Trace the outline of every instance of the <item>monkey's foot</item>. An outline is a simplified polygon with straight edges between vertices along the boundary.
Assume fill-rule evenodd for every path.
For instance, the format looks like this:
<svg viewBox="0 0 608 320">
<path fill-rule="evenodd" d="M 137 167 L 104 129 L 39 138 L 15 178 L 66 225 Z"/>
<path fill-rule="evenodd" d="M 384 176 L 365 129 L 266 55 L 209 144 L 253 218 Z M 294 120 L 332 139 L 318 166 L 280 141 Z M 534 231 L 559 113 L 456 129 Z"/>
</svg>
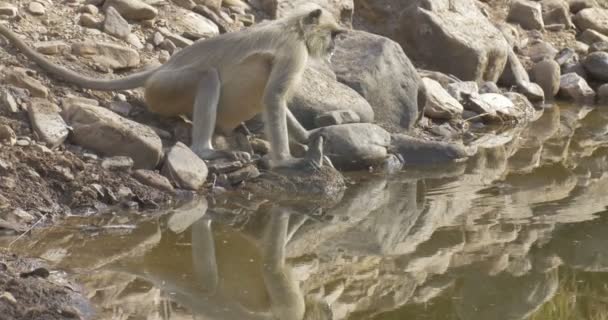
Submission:
<svg viewBox="0 0 608 320">
<path fill-rule="evenodd" d="M 252 158 L 248 152 L 238 151 L 221 150 L 207 149 L 201 149 L 197 150 L 193 148 L 193 152 L 198 155 L 201 159 L 205 160 L 209 160 L 226 159 L 240 161 L 244 163 L 250 162 Z"/>
</svg>

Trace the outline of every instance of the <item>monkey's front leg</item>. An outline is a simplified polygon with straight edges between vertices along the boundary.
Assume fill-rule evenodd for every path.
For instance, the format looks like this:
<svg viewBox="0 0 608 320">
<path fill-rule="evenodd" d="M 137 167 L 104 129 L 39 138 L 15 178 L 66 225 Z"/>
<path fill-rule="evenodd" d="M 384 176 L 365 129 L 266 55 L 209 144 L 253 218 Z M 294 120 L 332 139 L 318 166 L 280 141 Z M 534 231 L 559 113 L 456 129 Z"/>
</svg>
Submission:
<svg viewBox="0 0 608 320">
<path fill-rule="evenodd" d="M 199 157 L 205 160 L 212 160 L 220 158 L 227 158 L 249 162 L 251 160 L 251 156 L 248 152 L 220 150 L 215 150 L 212 145 L 212 137 L 215 129 L 221 86 L 221 82 L 216 68 L 203 73 L 198 81 L 197 91 L 194 104 L 193 112 L 192 144 L 191 148 Z"/>
</svg>

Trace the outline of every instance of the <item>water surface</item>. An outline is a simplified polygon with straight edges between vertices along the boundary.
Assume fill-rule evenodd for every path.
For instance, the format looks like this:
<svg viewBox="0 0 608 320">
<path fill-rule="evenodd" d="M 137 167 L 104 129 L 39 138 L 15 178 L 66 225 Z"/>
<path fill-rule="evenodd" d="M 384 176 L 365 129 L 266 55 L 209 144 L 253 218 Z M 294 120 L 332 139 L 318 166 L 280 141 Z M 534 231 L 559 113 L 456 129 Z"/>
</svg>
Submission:
<svg viewBox="0 0 608 320">
<path fill-rule="evenodd" d="M 411 319 L 510 319 L 608 319 L 608 225 L 607 204 L 608 111 L 571 106 L 548 109 L 539 119 L 524 127 L 504 131 L 500 129 L 476 142 L 481 151 L 469 161 L 438 168 L 410 168 L 396 175 L 370 174 L 351 178 L 352 183 L 337 206 L 325 209 L 309 203 L 252 202 L 245 199 L 199 200 L 157 217 L 120 214 L 91 219 L 72 217 L 65 225 L 42 230 L 19 242 L 18 252 L 45 258 L 54 266 L 74 272 L 95 304 L 100 319 L 286 319 L 372 319 L 376 320 Z"/>
</svg>

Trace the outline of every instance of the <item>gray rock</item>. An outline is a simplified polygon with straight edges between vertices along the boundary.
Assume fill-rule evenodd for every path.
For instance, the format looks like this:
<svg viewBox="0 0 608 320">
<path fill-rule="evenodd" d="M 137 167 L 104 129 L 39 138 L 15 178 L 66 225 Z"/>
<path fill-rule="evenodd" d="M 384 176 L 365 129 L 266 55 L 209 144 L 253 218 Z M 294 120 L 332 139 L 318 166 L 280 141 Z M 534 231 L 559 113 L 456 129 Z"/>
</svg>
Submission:
<svg viewBox="0 0 608 320">
<path fill-rule="evenodd" d="M 497 81 L 506 63 L 510 46 L 500 32 L 477 7 L 476 1 L 468 0 L 450 1 L 453 7 L 449 6 L 442 0 L 414 0 L 401 2 L 396 7 L 392 7 L 390 13 L 401 12 L 399 18 L 400 24 L 394 35 L 396 39 L 401 39 L 400 43 L 404 48 L 405 52 L 415 60 L 420 61 L 431 69 L 454 75 L 462 80 L 483 81 Z M 454 53 L 458 53 L 458 63 L 454 63 Z"/>
<path fill-rule="evenodd" d="M 602 84 L 597 90 L 598 102 L 602 104 L 608 104 L 608 84 Z"/>
<path fill-rule="evenodd" d="M 404 158 L 405 166 L 420 165 L 433 165 L 458 161 L 468 158 L 472 154 L 463 145 L 434 141 L 428 141 L 401 134 L 394 134 L 391 138 L 391 149 L 400 154 Z"/>
<path fill-rule="evenodd" d="M 540 3 L 527 0 L 515 0 L 511 2 L 511 3 L 507 20 L 509 22 L 516 23 L 520 25 L 525 29 L 529 30 L 531 29 L 542 30 L 544 26 L 542 12 L 542 8 Z"/>
<path fill-rule="evenodd" d="M 76 55 L 88 58 L 100 65 L 113 69 L 123 69 L 138 66 L 140 63 L 140 57 L 138 52 L 133 49 L 111 43 L 103 42 L 93 42 L 89 41 L 87 42 L 79 42 L 72 44 L 72 53 Z"/>
<path fill-rule="evenodd" d="M 423 82 L 426 88 L 427 94 L 427 102 L 424 113 L 427 117 L 439 119 L 453 119 L 461 116 L 464 109 L 462 105 L 444 89 L 439 82 L 428 78 L 423 78 Z"/>
<path fill-rule="evenodd" d="M 603 51 L 604 52 L 608 52 L 608 42 L 604 41 L 600 41 L 602 42 L 597 42 L 591 45 L 589 48 L 588 52 L 590 53 Z"/>
<path fill-rule="evenodd" d="M 545 97 L 552 98 L 556 95 L 559 90 L 560 78 L 561 72 L 560 65 L 556 61 L 552 60 L 544 60 L 534 65 L 532 72 L 535 82 L 539 84 L 544 91 Z"/>
<path fill-rule="evenodd" d="M 65 141 L 68 136 L 69 132 L 67 125 L 59 113 L 61 109 L 56 105 L 46 100 L 40 99 L 33 99 L 29 105 L 27 110 L 32 127 L 37 137 L 41 140 L 48 146 L 52 148 L 59 146 Z"/>
<path fill-rule="evenodd" d="M 87 4 L 80 8 L 79 12 L 86 13 L 90 14 L 95 15 L 99 13 L 99 10 L 97 6 L 91 4 Z"/>
<path fill-rule="evenodd" d="M 549 25 L 562 25 L 565 27 L 570 28 L 573 24 L 570 18 L 570 14 L 569 7 L 568 3 L 562 0 L 545 0 L 541 2 L 542 7 L 543 21 L 546 27 Z"/>
<path fill-rule="evenodd" d="M 538 41 L 524 49 L 524 54 L 528 56 L 533 62 L 537 62 L 541 61 L 545 59 L 554 59 L 558 52 L 558 51 L 554 46 L 547 42 L 543 41 Z"/>
<path fill-rule="evenodd" d="M 0 17 L 5 18 L 13 18 L 17 16 L 18 12 L 18 8 L 15 6 L 11 4 L 4 2 L 0 2 Z"/>
<path fill-rule="evenodd" d="M 15 133 L 13 129 L 7 125 L 2 124 L 1 126 L 0 124 L 0 144 L 5 145 L 12 146 L 16 144 L 17 138 Z"/>
<path fill-rule="evenodd" d="M 26 89 L 30 92 L 32 96 L 42 98 L 46 98 L 48 95 L 48 89 L 41 82 L 34 78 L 29 75 L 34 73 L 33 71 L 26 69 L 15 67 L 3 72 L 5 72 L 5 79 L 7 83 L 13 85 L 17 87 Z"/>
<path fill-rule="evenodd" d="M 315 118 L 315 125 L 318 127 L 323 127 L 327 126 L 344 124 L 353 123 L 360 123 L 360 118 L 358 114 L 351 110 L 341 110 L 339 111 L 332 111 L 321 114 Z"/>
<path fill-rule="evenodd" d="M 168 152 L 161 173 L 171 180 L 177 187 L 192 190 L 199 190 L 205 183 L 208 173 L 207 165 L 192 151 L 184 144 L 178 141 Z"/>
<path fill-rule="evenodd" d="M 124 18 L 132 20 L 148 20 L 153 19 L 158 15 L 158 10 L 144 2 L 139 0 L 105 0 L 103 7 L 104 10 L 108 8 L 109 6 L 113 6 Z"/>
<path fill-rule="evenodd" d="M 595 52 L 588 55 L 584 60 L 583 65 L 590 77 L 599 81 L 608 82 L 608 53 L 604 52 Z"/>
<path fill-rule="evenodd" d="M 131 27 L 129 24 L 120 14 L 114 7 L 110 6 L 106 8 L 106 14 L 105 19 L 103 23 L 103 28 L 105 32 L 111 35 L 121 39 L 126 39 L 131 33 Z"/>
<path fill-rule="evenodd" d="M 581 55 L 585 55 L 588 53 L 589 47 L 588 45 L 582 42 L 578 41 L 576 41 L 574 45 L 574 49 L 577 53 Z"/>
<path fill-rule="evenodd" d="M 587 79 L 588 77 L 587 73 L 582 63 L 583 62 L 573 62 L 569 63 L 566 63 L 561 69 L 561 73 L 564 74 L 571 73 L 575 73 L 582 77 L 582 78 Z"/>
<path fill-rule="evenodd" d="M 588 8 L 598 7 L 596 0 L 568 0 L 569 4 L 570 10 L 571 13 L 576 14 L 582 10 Z"/>
<path fill-rule="evenodd" d="M 71 139 L 77 144 L 107 156 L 117 156 L 121 155 L 131 157 L 135 163 L 135 168 L 155 168 L 161 159 L 162 153 L 162 142 L 158 135 L 149 127 L 122 117 L 105 108 L 77 103 L 65 104 L 62 115 L 65 120 L 73 129 Z"/>
<path fill-rule="evenodd" d="M 310 129 L 316 127 L 315 120 L 317 117 L 327 112 L 338 111 L 354 111 L 359 117 L 361 122 L 370 122 L 374 121 L 374 111 L 368 102 L 359 94 L 354 90 L 347 86 L 337 81 L 332 71 L 323 66 L 311 65 L 306 69 L 300 84 L 295 90 L 294 95 L 289 104 L 290 109 L 303 126 Z"/>
<path fill-rule="evenodd" d="M 80 25 L 87 28 L 96 29 L 100 27 L 102 23 L 103 22 L 94 15 L 86 13 L 84 13 L 80 15 L 79 22 Z"/>
<path fill-rule="evenodd" d="M 210 37 L 218 35 L 220 34 L 219 28 L 213 21 L 199 14 L 187 10 L 177 9 L 175 15 L 168 16 L 168 24 L 182 35 L 187 34 L 191 35 L 194 38 Z"/>
<path fill-rule="evenodd" d="M 366 123 L 358 123 L 354 124 L 349 124 L 325 127 L 321 128 L 313 134 L 312 141 L 317 135 L 321 135 L 325 138 L 323 148 L 324 152 L 330 159 L 333 164 L 336 168 L 347 170 L 367 169 L 368 167 L 377 165 L 383 162 L 387 155 L 387 148 L 390 143 L 390 134 L 382 128 L 374 124 Z"/>
<path fill-rule="evenodd" d="M 43 4 L 39 2 L 33 1 L 28 4 L 28 11 L 33 15 L 35 15 L 40 16 L 45 14 L 46 12 L 46 10 Z"/>
<path fill-rule="evenodd" d="M 150 170 L 142 169 L 133 171 L 133 177 L 137 180 L 143 184 L 148 185 L 163 191 L 172 192 L 174 191 L 174 188 L 169 180 L 164 176 L 154 171 Z"/>
<path fill-rule="evenodd" d="M 578 12 L 575 16 L 573 20 L 578 29 L 583 31 L 588 29 L 592 29 L 597 31 L 604 35 L 608 35 L 608 10 L 599 7 L 597 8 L 590 8 L 584 9 Z"/>
<path fill-rule="evenodd" d="M 605 35 L 595 30 L 591 29 L 586 29 L 578 37 L 579 41 L 588 45 L 592 45 L 593 43 L 600 42 L 604 42 L 608 41 L 608 36 Z"/>
<path fill-rule="evenodd" d="M 14 113 L 19 112 L 19 107 L 14 97 L 8 89 L 9 88 L 0 88 L 0 107 L 1 107 L 11 113 Z"/>
<path fill-rule="evenodd" d="M 461 82 L 457 82 L 453 83 L 447 85 L 447 90 L 449 94 L 460 102 L 461 102 L 465 99 L 464 96 L 468 96 L 473 95 L 479 93 L 479 87 L 477 83 L 473 81 L 465 81 Z"/>
<path fill-rule="evenodd" d="M 563 97 L 574 100 L 578 102 L 587 103 L 593 103 L 595 96 L 595 92 L 591 89 L 587 83 L 584 78 L 575 73 L 568 73 L 560 76 L 560 90 L 558 94 Z"/>
<path fill-rule="evenodd" d="M 529 76 L 525 68 L 518 57 L 513 50 L 510 50 L 508 56 L 508 60 L 503 72 L 500 77 L 498 83 L 503 86 L 511 87 L 512 86 L 516 86 L 521 83 L 528 82 L 530 81 Z"/>
<path fill-rule="evenodd" d="M 559 66 L 562 66 L 568 62 L 578 61 L 578 55 L 574 49 L 569 48 L 565 48 L 561 50 L 560 50 L 556 56 L 555 58 L 556 64 L 557 62 Z"/>
<path fill-rule="evenodd" d="M 104 158 L 101 163 L 102 167 L 107 170 L 120 171 L 128 171 L 132 169 L 134 165 L 134 160 L 127 156 L 114 156 L 112 157 Z"/>
<path fill-rule="evenodd" d="M 414 125 L 424 109 L 426 95 L 418 73 L 411 62 L 397 43 L 387 38 L 360 31 L 350 31 L 336 42 L 336 50 L 332 60 L 332 68 L 336 74 L 339 81 L 351 87 L 365 98 L 373 108 L 374 116 L 374 121 L 386 129 L 392 131 L 409 130 Z M 360 115 L 363 122 L 367 120 Z"/>
</svg>

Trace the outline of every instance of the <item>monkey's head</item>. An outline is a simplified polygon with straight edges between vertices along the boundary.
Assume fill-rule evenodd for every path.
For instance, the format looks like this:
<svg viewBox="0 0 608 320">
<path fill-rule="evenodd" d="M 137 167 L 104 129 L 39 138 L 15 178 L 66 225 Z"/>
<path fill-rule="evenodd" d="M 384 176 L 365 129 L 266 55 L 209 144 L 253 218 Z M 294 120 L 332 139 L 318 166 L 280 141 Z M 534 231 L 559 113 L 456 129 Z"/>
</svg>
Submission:
<svg viewBox="0 0 608 320">
<path fill-rule="evenodd" d="M 348 31 L 341 27 L 336 20 L 333 14 L 318 6 L 314 6 L 316 7 L 307 11 L 301 16 L 299 25 L 301 34 L 308 50 L 309 55 L 314 58 L 323 58 L 330 59 L 335 49 L 335 42 L 337 37 L 342 34 Z"/>
</svg>

